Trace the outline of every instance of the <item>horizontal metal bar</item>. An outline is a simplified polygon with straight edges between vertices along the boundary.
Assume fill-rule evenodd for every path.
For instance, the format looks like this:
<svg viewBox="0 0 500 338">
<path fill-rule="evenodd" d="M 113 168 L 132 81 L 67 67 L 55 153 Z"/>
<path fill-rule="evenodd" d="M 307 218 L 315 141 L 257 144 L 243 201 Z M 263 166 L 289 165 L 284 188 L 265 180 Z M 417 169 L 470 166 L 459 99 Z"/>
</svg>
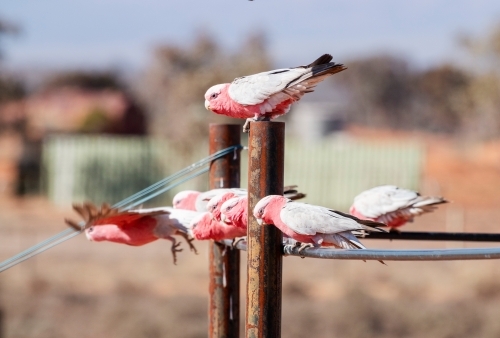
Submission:
<svg viewBox="0 0 500 338">
<path fill-rule="evenodd" d="M 356 260 L 371 260 L 394 261 L 434 261 L 457 260 L 472 260 L 495 259 L 500 259 L 500 247 L 490 248 L 445 249 L 407 250 L 374 250 L 370 249 L 358 250 L 330 249 L 331 248 L 310 248 L 304 249 L 300 255 L 298 249 L 288 245 L 284 245 L 283 250 L 284 255 L 314 258 L 329 259 Z M 246 250 L 246 241 L 239 241 L 235 247 L 241 250 Z M 227 245 L 231 245 L 233 241 L 227 240 L 222 242 Z"/>
<path fill-rule="evenodd" d="M 358 250 L 329 249 L 327 248 L 312 248 L 304 249 L 300 255 L 297 248 L 293 248 L 287 244 L 284 248 L 284 254 L 294 256 L 328 259 L 374 260 L 391 261 L 429 261 L 452 260 L 470 260 L 493 259 L 500 259 L 500 248 L 457 249 L 438 249 L 416 250 L 374 250 L 370 249 Z"/>
<path fill-rule="evenodd" d="M 485 242 L 500 242 L 500 233 L 459 233 L 437 232 L 403 232 L 390 232 L 386 233 L 380 232 L 373 232 L 362 239 L 380 239 L 403 240 L 413 240 L 444 241 L 462 241 Z"/>
</svg>

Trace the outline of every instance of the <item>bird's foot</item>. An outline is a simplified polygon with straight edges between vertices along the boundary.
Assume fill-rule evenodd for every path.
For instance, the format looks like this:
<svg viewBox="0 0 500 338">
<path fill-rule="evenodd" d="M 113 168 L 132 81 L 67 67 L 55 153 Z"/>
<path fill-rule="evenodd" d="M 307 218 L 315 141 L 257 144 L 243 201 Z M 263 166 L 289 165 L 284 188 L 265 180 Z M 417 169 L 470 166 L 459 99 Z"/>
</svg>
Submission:
<svg viewBox="0 0 500 338">
<path fill-rule="evenodd" d="M 190 250 L 196 254 L 198 254 L 197 250 L 193 243 L 191 243 L 195 240 L 193 239 L 188 239 L 186 240 L 189 246 Z"/>
<path fill-rule="evenodd" d="M 192 251 L 196 254 L 198 254 L 196 247 L 192 243 L 194 240 L 194 238 L 189 238 L 187 234 L 181 233 L 181 235 L 186 241 L 191 251 Z"/>
<path fill-rule="evenodd" d="M 266 121 L 270 121 L 272 119 L 268 116 L 265 116 L 261 117 L 247 118 L 245 123 L 243 126 L 243 131 L 244 133 L 248 133 L 250 130 L 250 122 Z"/>
<path fill-rule="evenodd" d="M 245 124 L 243 126 L 243 133 L 249 133 L 250 129 L 250 122 L 252 122 L 257 121 L 253 118 L 247 118 Z"/>
<path fill-rule="evenodd" d="M 299 243 L 299 241 L 296 245 L 296 247 L 298 243 L 300 246 L 298 250 L 298 252 L 301 256 L 299 257 L 304 258 L 305 258 L 302 254 L 303 250 L 307 248 L 311 248 L 315 246 L 311 243 Z"/>
<path fill-rule="evenodd" d="M 396 228 L 390 228 L 389 231 L 389 233 L 397 234 L 401 234 L 401 231 Z"/>
<path fill-rule="evenodd" d="M 177 261 L 176 253 L 179 252 L 180 252 L 184 249 L 179 248 L 179 247 L 181 243 L 179 242 L 174 242 L 172 245 L 171 250 L 173 257 L 174 265 L 176 265 Z"/>
<path fill-rule="evenodd" d="M 237 244 L 245 240 L 247 238 L 243 237 L 238 237 L 240 238 L 234 238 L 232 242 L 231 247 L 232 249 L 236 249 Z"/>
</svg>

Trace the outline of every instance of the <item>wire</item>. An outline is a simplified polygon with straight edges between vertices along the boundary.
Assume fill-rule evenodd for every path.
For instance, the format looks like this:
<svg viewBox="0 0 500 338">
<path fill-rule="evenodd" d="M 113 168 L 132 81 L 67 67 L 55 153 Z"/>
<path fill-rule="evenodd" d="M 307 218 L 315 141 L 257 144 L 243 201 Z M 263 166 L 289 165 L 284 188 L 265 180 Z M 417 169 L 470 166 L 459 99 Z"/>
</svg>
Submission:
<svg viewBox="0 0 500 338">
<path fill-rule="evenodd" d="M 126 210 L 143 203 L 189 180 L 208 172 L 209 168 L 201 168 L 215 160 L 233 152 L 237 155 L 237 151 L 243 149 L 242 145 L 237 145 L 226 148 L 200 160 L 181 170 L 159 181 L 148 187 L 113 205 L 113 207 Z M 84 229 L 81 222 L 82 230 L 67 229 L 19 253 L 0 263 L 0 272 L 4 271 L 30 258 L 82 233 Z M 194 171 L 196 172 L 172 184 L 170 183 Z"/>
</svg>

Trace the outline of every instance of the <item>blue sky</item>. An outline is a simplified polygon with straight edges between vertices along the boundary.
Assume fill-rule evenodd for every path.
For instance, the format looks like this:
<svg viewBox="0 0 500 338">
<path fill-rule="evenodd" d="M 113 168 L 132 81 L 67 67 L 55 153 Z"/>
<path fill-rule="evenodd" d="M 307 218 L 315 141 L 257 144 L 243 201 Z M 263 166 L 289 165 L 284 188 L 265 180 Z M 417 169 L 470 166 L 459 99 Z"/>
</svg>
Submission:
<svg viewBox="0 0 500 338">
<path fill-rule="evenodd" d="M 422 67 L 460 57 L 455 43 L 457 34 L 465 32 L 474 35 L 483 34 L 500 20 L 500 0 L 411 1 L 389 0 L 368 1 L 300 0 L 183 0 L 179 1 L 153 0 L 4 0 L 0 9 L 0 16 L 22 26 L 23 32 L 19 37 L 7 38 L 2 41 L 6 54 L 6 62 L 9 67 L 102 67 L 118 65 L 140 69 L 148 60 L 155 45 L 164 42 L 181 44 L 191 42 L 197 31 L 207 30 L 230 51 L 251 31 L 264 31 L 268 37 L 269 49 L 278 66 L 292 66 L 311 61 L 320 54 L 328 52 L 339 62 L 349 58 L 387 52 L 407 57 Z"/>
</svg>

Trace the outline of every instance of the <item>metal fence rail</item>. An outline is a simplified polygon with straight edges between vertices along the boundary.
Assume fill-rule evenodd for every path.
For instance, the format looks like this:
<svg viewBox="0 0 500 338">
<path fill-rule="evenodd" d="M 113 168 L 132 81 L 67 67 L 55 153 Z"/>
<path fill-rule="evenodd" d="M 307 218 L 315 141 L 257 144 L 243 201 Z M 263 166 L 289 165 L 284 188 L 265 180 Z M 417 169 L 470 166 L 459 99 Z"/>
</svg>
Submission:
<svg viewBox="0 0 500 338">
<path fill-rule="evenodd" d="M 473 260 L 500 259 L 500 247 L 488 248 L 447 249 L 397 250 L 385 250 L 373 249 L 353 250 L 322 248 L 308 248 L 299 253 L 298 249 L 290 245 L 283 245 L 283 254 L 286 256 L 294 256 L 312 258 L 350 260 L 371 260 L 394 261 L 435 261 L 458 260 Z M 243 241 L 236 244 L 236 248 L 243 250 L 247 250 L 246 242 Z M 223 241 L 224 244 L 231 245 L 232 241 Z"/>
</svg>

